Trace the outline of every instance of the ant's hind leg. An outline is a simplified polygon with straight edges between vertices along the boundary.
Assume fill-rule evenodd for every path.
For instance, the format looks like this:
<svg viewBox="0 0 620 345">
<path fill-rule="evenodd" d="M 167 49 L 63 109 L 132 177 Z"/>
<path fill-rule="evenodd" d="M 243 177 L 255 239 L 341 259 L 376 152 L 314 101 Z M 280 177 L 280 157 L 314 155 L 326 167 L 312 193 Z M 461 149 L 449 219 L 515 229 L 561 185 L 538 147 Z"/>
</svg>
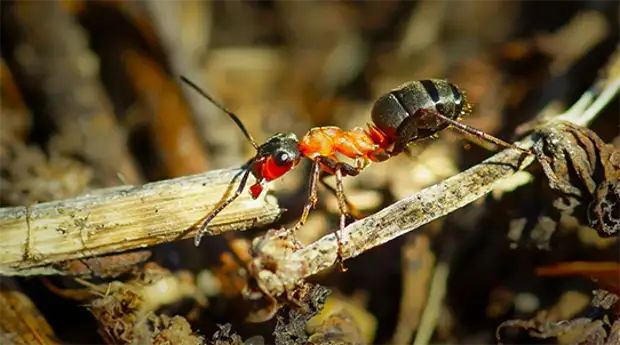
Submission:
<svg viewBox="0 0 620 345">
<path fill-rule="evenodd" d="M 518 150 L 523 153 L 529 155 L 531 154 L 536 155 L 533 151 L 525 149 L 491 135 L 482 131 L 457 121 L 438 113 L 433 112 L 433 114 L 442 120 L 448 123 L 453 127 L 458 130 L 465 133 L 471 134 L 475 136 L 481 140 L 483 139 L 505 148 L 512 148 Z"/>
<path fill-rule="evenodd" d="M 395 132 L 395 140 L 393 148 L 389 153 L 391 157 L 399 154 L 403 152 L 410 141 L 418 135 L 418 129 L 415 122 L 416 118 L 415 113 L 414 116 L 407 117 L 398 127 Z"/>
<path fill-rule="evenodd" d="M 345 203 L 348 209 L 350 215 L 357 220 L 361 219 L 363 217 L 355 205 L 348 200 L 348 199 L 345 194 L 344 198 Z M 330 185 L 325 181 L 325 177 L 332 176 L 324 171 L 321 171 L 319 179 L 320 183 L 336 197 L 338 197 L 338 195 L 336 189 Z"/>
</svg>

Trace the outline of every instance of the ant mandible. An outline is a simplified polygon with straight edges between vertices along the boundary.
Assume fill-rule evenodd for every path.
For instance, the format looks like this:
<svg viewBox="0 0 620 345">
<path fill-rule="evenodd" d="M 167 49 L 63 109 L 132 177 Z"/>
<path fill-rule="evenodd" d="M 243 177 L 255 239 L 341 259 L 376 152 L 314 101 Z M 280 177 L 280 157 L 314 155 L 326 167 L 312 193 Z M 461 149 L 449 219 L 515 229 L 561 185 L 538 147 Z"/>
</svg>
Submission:
<svg viewBox="0 0 620 345">
<path fill-rule="evenodd" d="M 344 229 L 347 214 L 345 207 L 352 213 L 357 213 L 344 195 L 342 180 L 343 176 L 356 176 L 371 163 L 384 161 L 403 152 L 409 143 L 436 136 L 441 131 L 450 126 L 462 132 L 471 134 L 506 148 L 516 149 L 526 154 L 534 154 L 530 151 L 519 147 L 459 122 L 462 117 L 471 113 L 471 105 L 467 101 L 464 93 L 455 85 L 445 80 L 431 79 L 408 82 L 379 97 L 371 111 L 371 118 L 374 124 L 367 124 L 367 128 L 357 127 L 347 131 L 335 126 L 316 127 L 311 129 L 299 140 L 294 133 L 277 133 L 259 146 L 237 116 L 220 104 L 194 83 L 182 76 L 182 80 L 221 110 L 230 116 L 256 150 L 256 155 L 248 161 L 239 186 L 233 195 L 208 215 L 201 224 L 195 237 L 195 245 L 198 246 L 211 220 L 238 197 L 245 187 L 250 173 L 255 177 L 256 183 L 250 187 L 250 193 L 254 199 L 258 198 L 267 183 L 282 176 L 299 164 L 301 157 L 309 158 L 313 163 L 311 171 L 309 197 L 304 207 L 302 215 L 292 230 L 295 231 L 305 224 L 310 211 L 318 201 L 318 180 L 337 196 L 340 212 L 338 235 Z M 324 178 L 330 175 L 336 175 L 336 190 L 324 182 Z M 336 157 L 337 153 L 354 160 L 354 165 L 341 161 Z M 338 258 L 343 272 L 340 237 L 338 236 Z"/>
</svg>

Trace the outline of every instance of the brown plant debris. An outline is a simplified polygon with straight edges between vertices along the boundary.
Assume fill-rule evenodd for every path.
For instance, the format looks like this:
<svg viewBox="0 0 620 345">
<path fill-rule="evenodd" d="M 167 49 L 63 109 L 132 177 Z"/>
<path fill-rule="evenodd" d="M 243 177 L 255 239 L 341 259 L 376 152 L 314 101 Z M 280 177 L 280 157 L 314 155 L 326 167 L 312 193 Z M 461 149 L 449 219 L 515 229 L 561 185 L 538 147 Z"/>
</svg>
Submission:
<svg viewBox="0 0 620 345">
<path fill-rule="evenodd" d="M 108 99 L 99 80 L 99 72 L 97 59 L 88 48 L 86 34 L 73 16 L 62 7 L 58 1 L 18 2 L 9 4 L 6 12 L 10 14 L 23 33 L 21 45 L 14 54 L 17 63 L 31 81 L 37 85 L 45 96 L 51 116 L 58 127 L 58 131 L 48 144 L 57 152 L 69 155 L 77 155 L 96 168 L 94 178 L 100 186 L 112 186 L 118 184 L 117 172 L 121 172 L 130 183 L 138 183 L 140 177 L 124 144 L 124 131 L 117 124 Z"/>
<path fill-rule="evenodd" d="M 327 333 L 334 335 L 334 339 L 347 340 L 353 340 L 357 339 L 363 343 L 372 343 L 376 336 L 379 320 L 368 309 L 368 293 L 361 289 L 356 291 L 351 295 L 346 295 L 336 291 L 329 295 L 323 308 L 320 313 L 308 321 L 306 328 L 309 334 L 317 334 L 319 340 L 325 338 L 320 334 Z M 329 324 L 333 324 L 333 333 L 328 332 Z"/>
<path fill-rule="evenodd" d="M 597 230 L 600 236 L 607 237 L 615 235 L 620 231 L 620 152 L 613 145 L 604 143 L 595 132 L 587 128 L 563 121 L 557 126 L 537 131 L 541 138 L 533 147 L 538 155 L 551 158 L 551 163 L 545 159 L 538 159 L 549 181 L 549 186 L 559 196 L 552 205 L 562 213 L 572 215 L 582 222 Z"/>
<path fill-rule="evenodd" d="M 190 175 L 209 170 L 209 166 L 204 148 L 192 124 L 188 105 L 182 101 L 178 84 L 166 76 L 164 68 L 160 66 L 151 58 L 145 54 L 132 50 L 124 50 L 122 55 L 128 74 L 136 92 L 139 96 L 141 104 L 149 111 L 149 124 L 153 133 L 153 137 L 160 151 L 160 155 L 168 176 L 173 177 Z"/>
<path fill-rule="evenodd" d="M 193 57 L 201 53 L 201 46 L 204 50 L 210 39 L 210 20 L 200 20 L 200 13 L 209 13 L 213 5 L 208 2 L 198 1 L 193 1 L 182 4 L 174 2 L 146 2 L 141 4 L 142 9 L 149 19 L 150 29 L 158 39 L 158 43 L 165 52 L 169 64 L 168 68 L 174 76 L 184 75 L 193 77 L 203 75 L 205 68 Z M 209 166 L 216 169 L 228 167 L 237 163 L 242 156 L 243 142 L 238 140 L 230 140 L 238 134 L 237 129 L 230 125 L 229 119 L 225 116 L 212 104 L 196 93 L 181 86 L 180 92 L 193 114 L 194 125 L 209 150 Z M 203 86 L 205 80 L 201 78 L 199 84 L 209 92 L 213 94 L 216 90 Z M 187 45 L 190 40 L 195 44 Z M 196 14 L 190 16 L 191 11 Z M 185 33 L 179 36 L 180 31 Z"/>
<path fill-rule="evenodd" d="M 0 59 L 0 120 L 2 124 L 0 128 L 0 142 L 3 151 L 5 145 L 12 145 L 16 143 L 23 144 L 32 125 L 32 117 L 30 112 L 24 102 L 21 94 L 15 83 L 12 73 L 7 67 L 4 59 Z M 4 158 L 4 152 L 0 150 L 0 157 Z"/>
<path fill-rule="evenodd" d="M 48 156 L 37 146 L 13 142 L 12 145 L 2 145 L 2 153 L 3 163 L 0 169 L 2 176 L 0 186 L 1 201 L 10 205 L 29 205 L 39 202 L 43 202 L 74 197 L 84 192 L 91 181 L 93 174 L 92 168 L 76 160 L 63 155 L 55 154 Z"/>
<path fill-rule="evenodd" d="M 247 338 L 244 342 L 241 337 L 232 330 L 232 325 L 228 324 L 222 325 L 216 325 L 220 329 L 213 334 L 211 342 L 207 344 L 218 345 L 264 345 L 265 343 L 263 336 L 254 336 Z"/>
<path fill-rule="evenodd" d="M 54 264 L 54 268 L 65 274 L 70 275 L 89 277 L 114 278 L 135 268 L 139 264 L 147 260 L 153 254 L 148 250 L 144 250 L 135 252 L 113 255 L 108 255 L 91 258 L 71 260 Z"/>
<path fill-rule="evenodd" d="M 23 345 L 31 345 L 35 344 L 46 345 L 54 345 L 62 343 L 55 335 L 51 327 L 31 300 L 22 292 L 3 283 L 0 293 L 0 332 L 0 343 L 4 344 Z"/>
<path fill-rule="evenodd" d="M 264 235 L 254 239 L 251 250 L 251 260 L 247 264 L 247 272 L 250 279 L 243 291 L 245 298 L 253 300 L 266 298 L 269 303 L 266 307 L 249 315 L 248 322 L 263 322 L 272 318 L 283 303 L 288 303 L 301 308 L 308 308 L 302 302 L 312 290 L 305 281 L 295 279 L 296 275 L 305 270 L 301 262 L 283 260 L 293 252 L 302 248 L 302 244 L 295 239 L 291 231 L 285 228 L 268 230 Z"/>
<path fill-rule="evenodd" d="M 308 345 L 313 344 L 325 344 L 334 345 L 338 344 L 343 345 L 359 345 L 366 344 L 360 327 L 353 317 L 347 312 L 343 310 L 337 313 L 330 314 L 321 324 L 309 330 L 310 335 L 307 342 Z"/>
<path fill-rule="evenodd" d="M 275 345 L 297 345 L 305 344 L 309 340 L 309 336 L 306 330 L 308 321 L 320 313 L 330 292 L 326 287 L 307 283 L 309 292 L 305 294 L 302 302 L 307 308 L 292 308 L 283 316 L 278 315 L 276 326 L 274 331 L 275 341 Z"/>
<path fill-rule="evenodd" d="M 589 278 L 600 286 L 611 291 L 613 293 L 620 294 L 620 263 L 615 261 L 593 262 L 574 261 L 572 262 L 564 262 L 553 265 L 549 265 L 540 267 L 536 270 L 537 274 L 541 276 L 568 276 L 581 275 Z"/>
<path fill-rule="evenodd" d="M 229 299 L 239 295 L 244 288 L 247 282 L 244 269 L 231 253 L 225 252 L 220 255 L 220 261 L 218 265 L 213 268 L 213 273 L 218 283 L 220 292 Z"/>
<path fill-rule="evenodd" d="M 203 344 L 203 339 L 194 333 L 186 319 L 180 316 L 157 315 L 153 312 L 161 306 L 174 302 L 186 296 L 194 295 L 197 290 L 193 282 L 185 277 L 176 277 L 166 270 L 153 263 L 146 266 L 143 272 L 137 278 L 125 283 L 115 281 L 106 286 L 95 287 L 95 291 L 102 296 L 91 301 L 88 307 L 98 323 L 100 333 L 109 344 L 133 344 L 138 343 L 161 344 Z M 173 291 L 174 293 L 162 296 L 161 291 Z"/>
<path fill-rule="evenodd" d="M 598 290 L 593 293 L 593 298 L 590 304 L 590 312 L 584 316 L 569 320 L 554 321 L 548 319 L 549 312 L 541 311 L 535 318 L 528 320 L 508 320 L 501 323 L 496 330 L 496 339 L 501 345 L 501 332 L 504 327 L 514 327 L 521 329 L 528 330 L 530 336 L 541 339 L 556 338 L 563 344 L 601 345 L 606 343 L 613 344 L 617 343 L 620 339 L 615 336 L 619 333 L 616 324 L 620 321 L 617 317 L 607 318 L 603 316 L 610 314 L 606 311 L 618 300 L 618 296 L 612 297 L 609 292 L 602 293 Z"/>
<path fill-rule="evenodd" d="M 232 326 L 229 324 L 224 325 L 216 325 L 220 329 L 214 333 L 212 337 L 212 345 L 244 345 L 242 338 L 232 330 Z"/>
<path fill-rule="evenodd" d="M 113 289 L 132 289 L 139 294 L 141 299 L 142 311 L 147 312 L 152 312 L 165 305 L 169 305 L 177 302 L 185 298 L 193 299 L 199 307 L 207 307 L 208 302 L 202 293 L 197 287 L 194 276 L 188 271 L 178 271 L 173 273 L 152 262 L 148 262 L 144 267 L 141 272 L 135 272 L 135 277 L 130 281 L 123 283 L 119 281 L 96 285 L 76 277 L 77 282 L 88 287 L 85 289 L 62 289 L 54 285 L 46 278 L 41 279 L 45 285 L 54 293 L 65 298 L 72 299 L 78 301 L 91 301 L 95 296 L 102 297 L 108 296 Z"/>
</svg>

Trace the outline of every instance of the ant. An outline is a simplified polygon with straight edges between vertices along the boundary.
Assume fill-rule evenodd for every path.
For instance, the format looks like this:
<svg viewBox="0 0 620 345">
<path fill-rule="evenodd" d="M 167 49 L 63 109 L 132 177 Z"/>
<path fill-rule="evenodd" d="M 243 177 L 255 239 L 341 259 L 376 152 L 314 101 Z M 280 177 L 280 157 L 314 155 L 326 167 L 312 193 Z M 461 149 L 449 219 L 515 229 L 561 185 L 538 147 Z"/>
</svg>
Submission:
<svg viewBox="0 0 620 345">
<path fill-rule="evenodd" d="M 310 211 L 318 201 L 317 180 L 337 196 L 340 211 L 339 232 L 344 229 L 347 214 L 345 207 L 349 208 L 350 213 L 357 213 L 354 208 L 347 200 L 343 192 L 342 181 L 343 176 L 356 176 L 373 162 L 382 162 L 403 152 L 408 144 L 438 135 L 440 131 L 450 126 L 462 132 L 470 134 L 503 147 L 516 149 L 528 155 L 534 153 L 474 128 L 459 122 L 462 117 L 471 113 L 472 108 L 465 95 L 457 86 L 445 80 L 437 79 L 418 80 L 406 83 L 379 97 L 371 111 L 371 118 L 374 124 L 367 124 L 367 128 L 357 127 L 347 131 L 335 126 L 316 127 L 311 129 L 299 140 L 294 133 L 277 133 L 261 145 L 257 144 L 237 116 L 218 103 L 197 85 L 182 76 L 182 80 L 221 110 L 230 116 L 256 150 L 256 155 L 248 161 L 239 186 L 233 195 L 208 215 L 202 223 L 195 237 L 195 246 L 199 245 L 201 238 L 207 230 L 207 226 L 212 219 L 237 198 L 245 187 L 250 172 L 256 179 L 256 183 L 249 188 L 253 198 L 258 198 L 267 183 L 282 176 L 299 164 L 301 157 L 309 158 L 313 162 L 311 175 L 309 196 L 301 217 L 293 228 L 293 232 L 299 229 L 306 221 Z M 330 175 L 336 175 L 336 190 L 324 182 L 324 178 Z M 342 272 L 346 271 L 342 264 L 340 236 L 338 238 L 338 257 Z M 338 160 L 336 153 L 354 160 L 354 165 Z"/>
</svg>

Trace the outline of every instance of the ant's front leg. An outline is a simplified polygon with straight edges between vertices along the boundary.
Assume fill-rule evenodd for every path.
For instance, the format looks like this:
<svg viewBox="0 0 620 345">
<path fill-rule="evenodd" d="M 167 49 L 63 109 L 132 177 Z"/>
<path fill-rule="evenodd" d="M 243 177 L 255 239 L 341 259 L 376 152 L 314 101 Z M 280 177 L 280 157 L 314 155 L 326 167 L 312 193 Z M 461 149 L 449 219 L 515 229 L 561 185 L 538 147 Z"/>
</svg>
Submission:
<svg viewBox="0 0 620 345">
<path fill-rule="evenodd" d="M 206 216 L 206 217 L 202 222 L 196 233 L 194 240 L 195 246 L 199 246 L 201 239 L 208 231 L 207 225 L 223 210 L 230 204 L 239 197 L 246 185 L 250 174 L 252 170 L 252 164 L 255 164 L 253 159 L 248 162 L 248 166 L 246 167 L 244 172 L 240 183 L 237 189 L 232 196 Z"/>
</svg>

